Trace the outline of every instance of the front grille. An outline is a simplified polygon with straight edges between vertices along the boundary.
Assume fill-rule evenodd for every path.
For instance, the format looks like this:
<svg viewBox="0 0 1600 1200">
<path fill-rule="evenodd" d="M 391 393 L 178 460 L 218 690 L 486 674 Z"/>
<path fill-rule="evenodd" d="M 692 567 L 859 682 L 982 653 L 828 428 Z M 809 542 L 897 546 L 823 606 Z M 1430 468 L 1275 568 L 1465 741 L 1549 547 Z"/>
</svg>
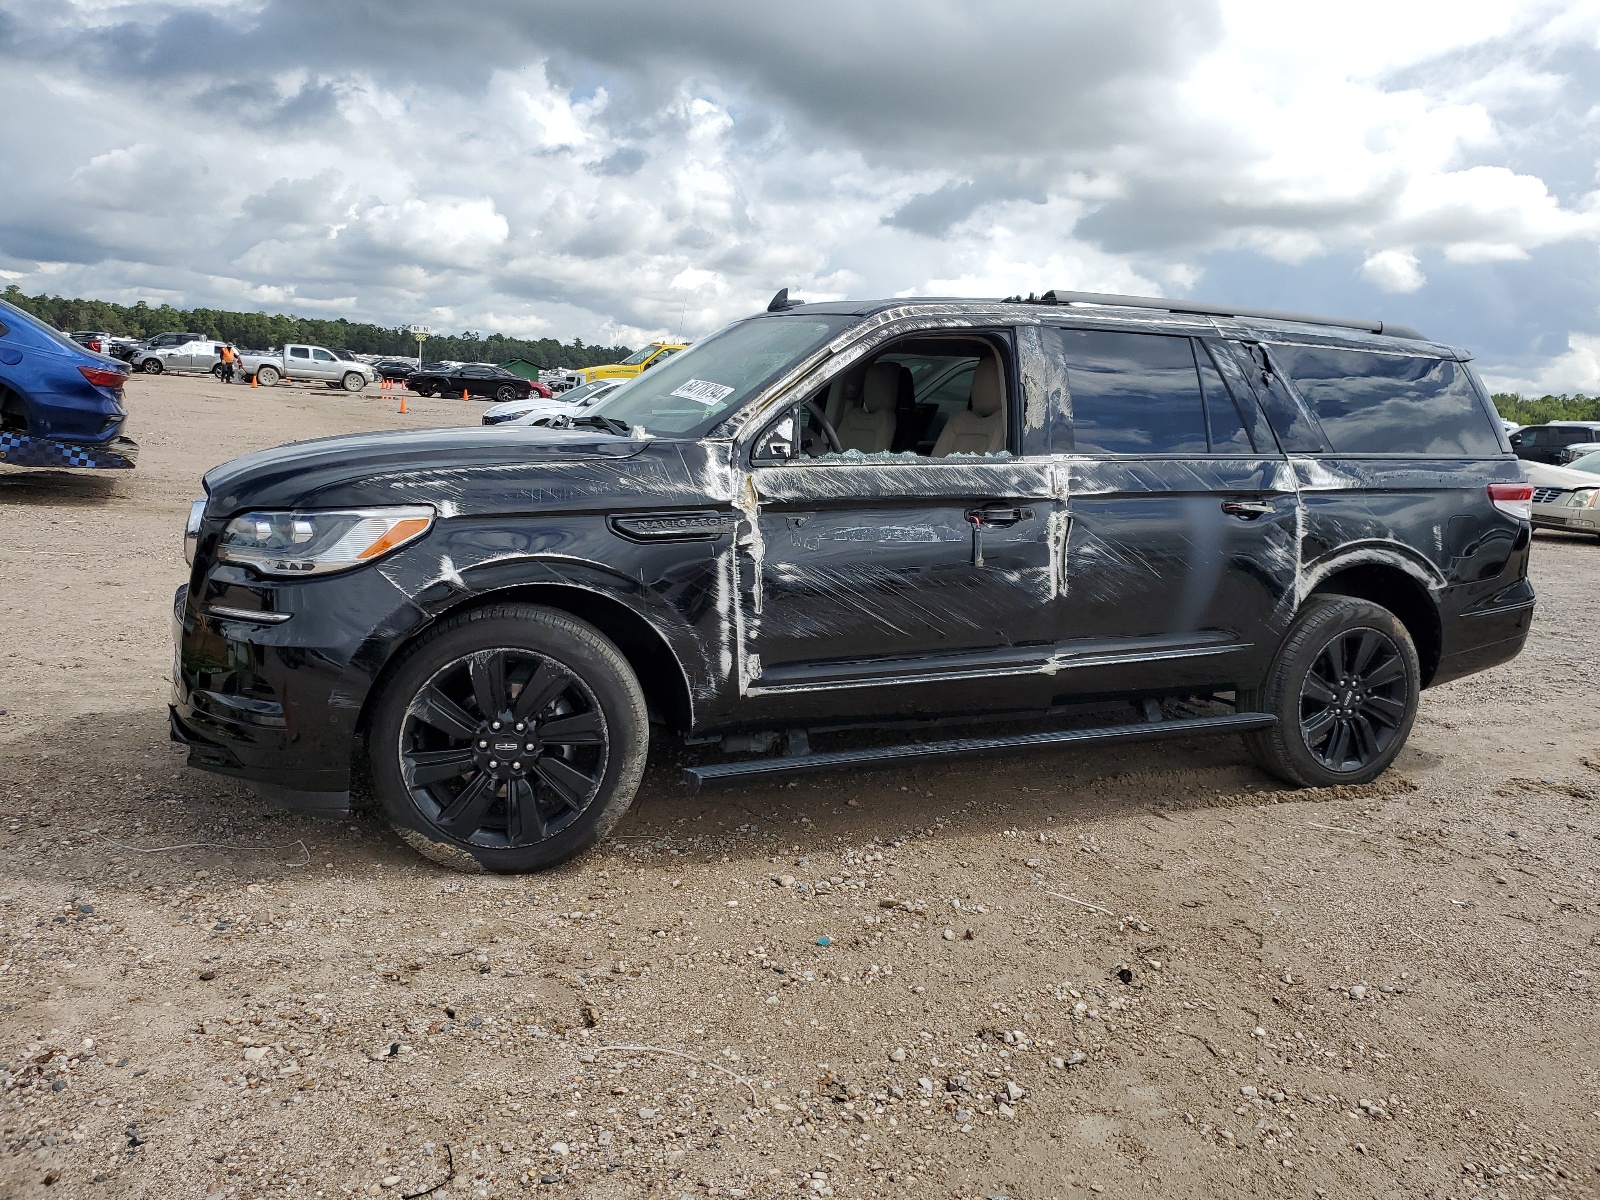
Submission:
<svg viewBox="0 0 1600 1200">
<path fill-rule="evenodd" d="M 1549 504 L 1557 502 L 1564 493 L 1564 489 L 1556 487 L 1540 487 L 1533 489 L 1532 502 L 1536 504 Z"/>
</svg>

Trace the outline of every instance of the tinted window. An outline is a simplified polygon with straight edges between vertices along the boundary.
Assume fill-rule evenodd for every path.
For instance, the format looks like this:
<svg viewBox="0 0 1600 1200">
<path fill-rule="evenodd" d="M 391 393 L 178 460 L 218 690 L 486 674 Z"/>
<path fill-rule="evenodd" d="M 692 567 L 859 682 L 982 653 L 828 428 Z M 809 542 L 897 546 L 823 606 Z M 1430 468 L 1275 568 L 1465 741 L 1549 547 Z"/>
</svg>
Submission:
<svg viewBox="0 0 1600 1200">
<path fill-rule="evenodd" d="M 1068 330 L 1057 330 L 1068 371 L 1075 451 L 1084 454 L 1205 454 L 1209 448 L 1193 349 L 1188 338 L 1147 334 Z"/>
<path fill-rule="evenodd" d="M 334 361 L 334 356 L 330 353 L 326 351 L 318 349 L 313 351 L 313 358 L 317 361 Z"/>
<path fill-rule="evenodd" d="M 1211 451 L 1220 454 L 1252 454 L 1255 448 L 1241 417 L 1238 407 L 1218 369 L 1205 346 L 1198 341 L 1192 343 L 1204 398 Z"/>
<path fill-rule="evenodd" d="M 1322 347 L 1282 345 L 1272 347 L 1274 357 L 1315 414 L 1335 453 L 1393 453 L 1450 456 L 1493 456 L 1501 453 L 1499 441 L 1465 369 L 1453 361 Z"/>
<path fill-rule="evenodd" d="M 310 357 L 309 349 L 302 347 L 292 347 L 289 352 L 290 357 L 297 358 L 306 359 Z"/>
</svg>

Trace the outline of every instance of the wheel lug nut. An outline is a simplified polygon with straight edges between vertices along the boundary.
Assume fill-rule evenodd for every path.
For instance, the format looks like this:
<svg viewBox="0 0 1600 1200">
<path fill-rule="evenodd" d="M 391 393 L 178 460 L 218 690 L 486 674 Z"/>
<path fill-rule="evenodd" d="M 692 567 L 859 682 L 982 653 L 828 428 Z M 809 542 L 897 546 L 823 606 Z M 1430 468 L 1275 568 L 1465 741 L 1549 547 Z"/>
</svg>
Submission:
<svg viewBox="0 0 1600 1200">
<path fill-rule="evenodd" d="M 511 765 L 513 770 L 520 771 L 522 768 L 522 763 L 519 761 L 513 761 Z"/>
<path fill-rule="evenodd" d="M 520 732 L 524 731 L 525 727 L 525 724 L 521 722 L 517 722 L 514 727 L 515 731 Z"/>
<path fill-rule="evenodd" d="M 536 745 L 530 742 L 525 745 L 525 750 L 530 752 L 536 749 Z"/>
<path fill-rule="evenodd" d="M 485 740 L 480 740 L 478 743 L 478 749 L 488 749 L 488 742 Z"/>
<path fill-rule="evenodd" d="M 497 721 L 493 721 L 490 726 L 492 730 L 499 731 L 502 727 L 501 722 Z"/>
<path fill-rule="evenodd" d="M 499 764 L 497 760 L 491 759 L 488 764 L 489 768 L 494 769 L 498 768 Z"/>
</svg>

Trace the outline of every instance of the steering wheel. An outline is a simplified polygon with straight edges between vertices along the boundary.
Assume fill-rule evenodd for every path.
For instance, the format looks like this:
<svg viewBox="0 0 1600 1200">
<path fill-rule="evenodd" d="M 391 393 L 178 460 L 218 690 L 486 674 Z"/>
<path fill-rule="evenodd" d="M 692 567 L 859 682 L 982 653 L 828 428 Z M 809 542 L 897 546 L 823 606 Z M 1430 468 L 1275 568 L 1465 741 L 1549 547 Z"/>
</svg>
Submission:
<svg viewBox="0 0 1600 1200">
<path fill-rule="evenodd" d="M 831 452 L 836 453 L 843 453 L 843 448 L 836 431 L 821 408 L 813 401 L 808 400 L 803 403 L 802 407 L 809 411 L 816 419 L 827 443 Z"/>
</svg>

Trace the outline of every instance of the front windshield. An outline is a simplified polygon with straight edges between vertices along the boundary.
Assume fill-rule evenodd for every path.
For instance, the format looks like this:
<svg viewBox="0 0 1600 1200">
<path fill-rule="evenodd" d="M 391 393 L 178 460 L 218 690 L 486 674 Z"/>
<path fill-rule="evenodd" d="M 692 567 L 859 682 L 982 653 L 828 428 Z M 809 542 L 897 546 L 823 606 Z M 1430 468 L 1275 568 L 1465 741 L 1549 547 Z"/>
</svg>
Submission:
<svg viewBox="0 0 1600 1200">
<path fill-rule="evenodd" d="M 615 384 L 611 381 L 601 381 L 587 383 L 558 394 L 554 398 L 563 402 L 581 404 L 591 401 L 596 397 L 597 393 L 602 393 L 613 388 Z"/>
<path fill-rule="evenodd" d="M 636 352 L 624 360 L 620 365 L 638 365 L 644 362 L 657 352 L 657 347 L 652 345 L 644 348 Z"/>
<path fill-rule="evenodd" d="M 1572 469 L 1600 475 L 1600 452 L 1591 452 L 1580 457 L 1567 465 Z"/>
<path fill-rule="evenodd" d="M 752 318 L 733 325 L 670 357 L 598 404 L 593 411 L 600 416 L 658 435 L 698 434 L 709 429 L 766 385 L 859 319 L 851 316 L 777 316 Z"/>
</svg>

